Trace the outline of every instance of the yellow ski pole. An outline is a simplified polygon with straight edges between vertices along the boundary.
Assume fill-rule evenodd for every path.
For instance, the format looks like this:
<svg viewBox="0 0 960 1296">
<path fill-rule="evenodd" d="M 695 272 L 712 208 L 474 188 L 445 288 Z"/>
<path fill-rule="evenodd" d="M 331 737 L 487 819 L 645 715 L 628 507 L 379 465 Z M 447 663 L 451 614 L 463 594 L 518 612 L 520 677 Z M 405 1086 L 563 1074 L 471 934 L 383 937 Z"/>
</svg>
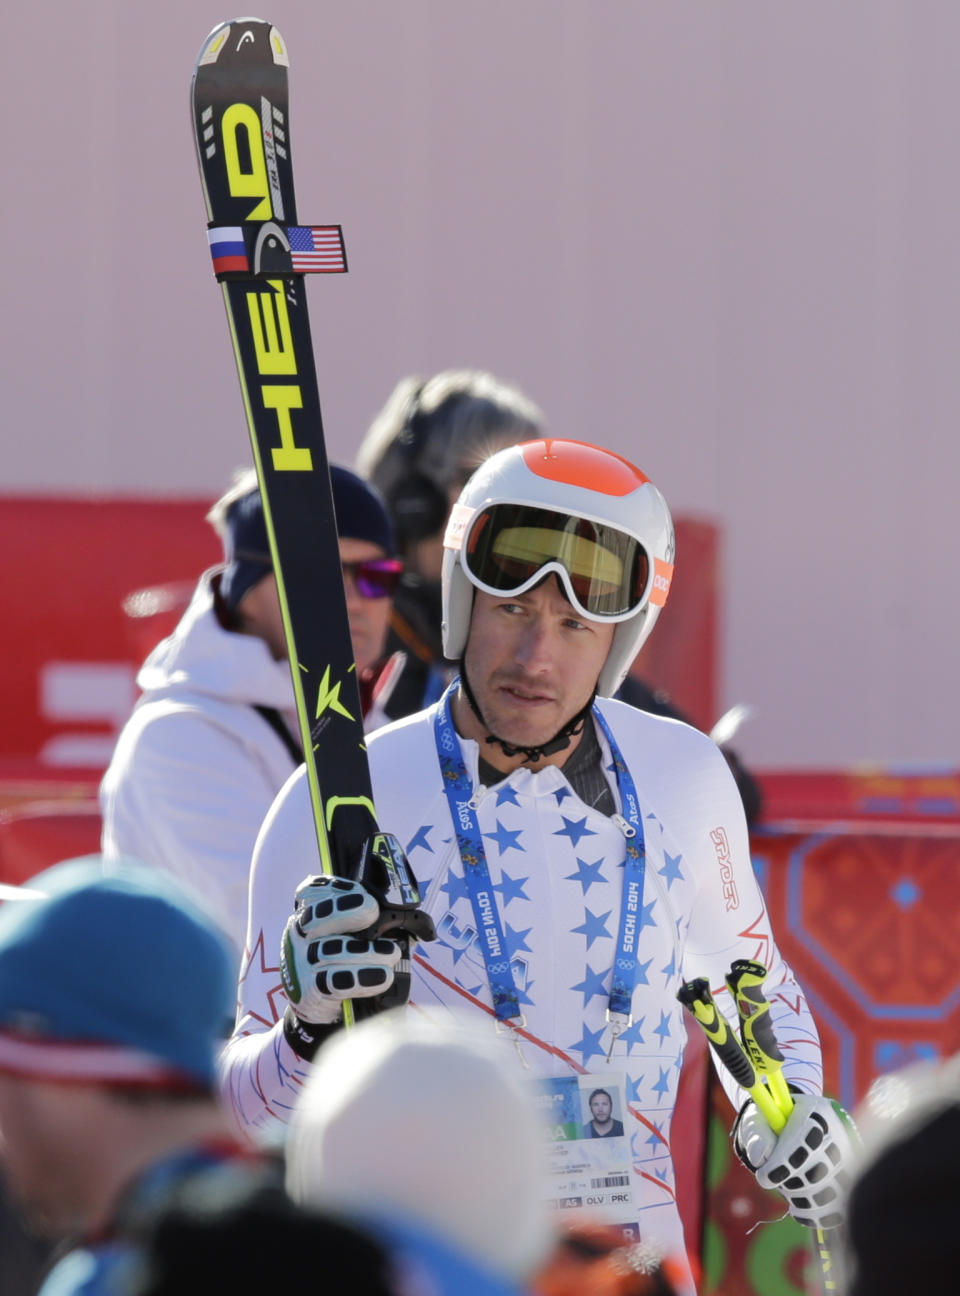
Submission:
<svg viewBox="0 0 960 1296">
<path fill-rule="evenodd" d="M 770 1020 L 770 1005 L 762 989 L 768 971 L 762 964 L 748 960 L 737 960 L 732 964 L 725 980 L 737 1006 L 743 1044 L 759 1076 L 766 1077 L 772 1098 L 786 1121 L 794 1107 L 794 1100 L 782 1072 L 784 1059 L 778 1045 Z M 839 1291 L 837 1257 L 828 1230 L 819 1227 L 814 1229 L 814 1253 L 817 1264 L 820 1292 L 827 1294 Z"/>
</svg>

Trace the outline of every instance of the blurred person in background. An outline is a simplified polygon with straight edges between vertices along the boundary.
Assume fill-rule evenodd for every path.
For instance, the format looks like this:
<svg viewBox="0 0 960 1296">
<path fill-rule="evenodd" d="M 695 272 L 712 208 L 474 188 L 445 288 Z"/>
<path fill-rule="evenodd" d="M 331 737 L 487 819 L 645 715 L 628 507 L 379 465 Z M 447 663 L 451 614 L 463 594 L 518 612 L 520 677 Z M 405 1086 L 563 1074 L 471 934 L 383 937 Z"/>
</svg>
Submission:
<svg viewBox="0 0 960 1296">
<path fill-rule="evenodd" d="M 520 390 L 481 370 L 447 370 L 426 379 L 410 376 L 400 381 L 374 419 L 356 457 L 357 471 L 380 491 L 390 513 L 404 570 L 391 615 L 388 649 L 403 649 L 410 659 L 400 687 L 395 689 L 386 709 L 391 720 L 410 714 L 438 699 L 453 673 L 442 652 L 440 583 L 443 551 L 443 534 L 449 512 L 465 481 L 482 461 L 503 447 L 544 434 L 544 415 Z"/>
<path fill-rule="evenodd" d="M 99 792 L 103 819 L 102 848 L 107 861 L 130 856 L 185 881 L 240 954 L 243 946 L 247 914 L 247 879 L 254 843 L 262 820 L 280 787 L 303 759 L 278 592 L 273 572 L 263 508 L 255 473 L 249 469 L 214 505 L 207 517 L 224 544 L 224 564 L 204 573 L 178 626 L 149 655 L 136 678 L 142 694 L 119 737 Z M 383 655 L 391 599 L 400 577 L 390 519 L 376 490 L 347 468 L 332 465 L 331 476 L 350 629 L 368 730 L 387 719 L 379 700 L 402 677 L 404 657 Z"/>
<path fill-rule="evenodd" d="M 385 708 L 390 719 L 398 719 L 435 702 L 455 673 L 455 666 L 444 659 L 441 641 L 441 574 L 444 530 L 450 509 L 470 475 L 487 458 L 504 447 L 546 435 L 544 413 L 518 389 L 483 371 L 450 369 L 427 379 L 409 376 L 400 381 L 372 423 L 355 459 L 358 471 L 379 489 L 391 514 L 405 570 L 391 612 L 390 648 L 405 650 L 408 660 L 401 682 L 393 689 Z M 642 710 L 691 723 L 668 695 L 631 672 L 624 679 L 616 696 Z M 736 780 L 750 826 L 760 819 L 763 795 L 755 778 L 728 744 L 721 745 Z"/>
<path fill-rule="evenodd" d="M 43 1283 L 43 1296 L 101 1296 L 124 1291 L 124 1275 L 135 1251 L 132 1240 L 145 1221 L 159 1212 L 170 1193 L 186 1182 L 261 1175 L 264 1163 L 234 1142 L 215 1092 L 215 1059 L 233 999 L 234 979 L 227 947 L 192 902 L 165 875 L 126 863 L 107 876 L 97 856 L 57 864 L 31 881 L 43 898 L 0 907 L 0 1156 L 10 1195 L 36 1233 L 71 1243 Z"/>
</svg>

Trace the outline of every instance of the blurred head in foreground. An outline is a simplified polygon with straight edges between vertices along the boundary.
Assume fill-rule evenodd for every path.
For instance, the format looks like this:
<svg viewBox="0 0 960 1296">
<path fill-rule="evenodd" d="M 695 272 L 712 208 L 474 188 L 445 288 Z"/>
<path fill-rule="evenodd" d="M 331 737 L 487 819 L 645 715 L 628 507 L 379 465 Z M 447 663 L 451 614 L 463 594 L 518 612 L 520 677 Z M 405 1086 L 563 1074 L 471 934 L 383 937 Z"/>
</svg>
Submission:
<svg viewBox="0 0 960 1296">
<path fill-rule="evenodd" d="M 38 1230 L 61 1235 L 103 1225 L 130 1179 L 173 1146 L 220 1131 L 223 1118 L 215 1093 L 215 1059 L 233 996 L 232 961 L 224 945 L 185 896 L 165 877 L 130 863 L 105 876 L 99 856 L 60 863 L 30 881 L 41 898 L 0 905 L 0 1157 L 12 1193 Z"/>
<path fill-rule="evenodd" d="M 401 1237 L 424 1234 L 480 1268 L 508 1281 L 526 1279 L 542 1260 L 551 1241 L 544 1175 L 544 1128 L 514 1049 L 485 1033 L 479 1035 L 462 1023 L 399 1012 L 383 1014 L 332 1040 L 320 1053 L 290 1126 L 287 1150 L 287 1187 L 296 1201 L 338 1213 Z"/>
<path fill-rule="evenodd" d="M 960 1080 L 959 1055 L 942 1064 L 924 1063 L 878 1079 L 855 1114 L 863 1141 L 863 1152 L 850 1192 L 848 1208 L 848 1296 L 891 1296 L 913 1291 L 928 1296 L 946 1296 L 957 1291 L 960 1272 Z"/>
<path fill-rule="evenodd" d="M 279 1266 L 299 1255 L 301 1279 L 316 1271 L 322 1291 L 351 1293 L 355 1296 L 398 1296 L 387 1251 L 370 1236 L 346 1224 L 294 1205 L 279 1185 L 248 1188 L 227 1178 L 215 1184 L 203 1183 L 201 1192 L 184 1192 L 171 1203 L 149 1231 L 123 1290 L 125 1296 L 188 1296 L 192 1293 L 228 1292 L 230 1296 L 258 1296 L 278 1289 Z"/>
</svg>

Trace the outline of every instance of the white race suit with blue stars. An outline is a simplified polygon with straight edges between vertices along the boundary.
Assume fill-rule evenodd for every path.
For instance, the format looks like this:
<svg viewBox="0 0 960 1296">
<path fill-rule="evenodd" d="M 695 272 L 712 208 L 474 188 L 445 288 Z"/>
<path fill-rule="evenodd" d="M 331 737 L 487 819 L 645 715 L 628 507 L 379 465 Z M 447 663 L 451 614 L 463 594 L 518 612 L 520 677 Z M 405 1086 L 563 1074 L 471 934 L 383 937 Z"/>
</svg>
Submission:
<svg viewBox="0 0 960 1296">
<path fill-rule="evenodd" d="M 687 725 L 602 698 L 597 704 L 621 751 L 639 798 L 646 848 L 632 1022 L 614 1044 L 611 1065 L 626 1076 L 627 1124 L 643 1233 L 676 1250 L 683 1244 L 668 1140 L 686 1034 L 676 991 L 685 980 L 706 976 L 728 1018 L 737 1018 L 723 981 L 733 959 L 753 959 L 766 965 L 772 1024 L 785 1058 L 785 1078 L 806 1092 L 822 1091 L 819 1039 L 802 992 L 778 951 L 752 868 L 741 798 L 722 754 L 709 738 Z M 461 756 L 475 791 L 476 813 L 525 1025 L 522 1051 L 532 1070 L 547 1077 L 605 1070 L 612 1037 L 606 1019 L 623 890 L 625 839 L 619 823 L 581 802 L 559 767 L 519 768 L 489 789 L 477 784 L 478 743 L 460 739 Z M 411 1003 L 491 1013 L 491 993 L 440 769 L 434 731 L 435 707 L 378 730 L 368 744 L 378 823 L 404 843 L 439 939 L 416 947 Z M 283 787 L 261 830 L 251 875 L 249 921 L 235 1034 L 223 1053 L 222 1074 L 229 1106 L 248 1135 L 271 1138 L 286 1121 L 308 1070 L 285 1041 L 279 1024 L 285 1005 L 278 969 L 282 935 L 298 883 L 320 867 L 304 769 Z M 611 789 L 619 797 L 608 744 L 599 724 L 597 733 Z M 744 1095 L 724 1077 L 734 1103 Z"/>
</svg>

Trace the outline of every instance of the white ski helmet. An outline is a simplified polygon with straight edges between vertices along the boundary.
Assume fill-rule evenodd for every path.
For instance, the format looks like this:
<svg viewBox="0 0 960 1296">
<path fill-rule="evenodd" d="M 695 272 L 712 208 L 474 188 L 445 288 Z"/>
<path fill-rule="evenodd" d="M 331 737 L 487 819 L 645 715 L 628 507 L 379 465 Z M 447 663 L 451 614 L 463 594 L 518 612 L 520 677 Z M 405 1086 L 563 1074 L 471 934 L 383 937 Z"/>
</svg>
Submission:
<svg viewBox="0 0 960 1296">
<path fill-rule="evenodd" d="M 670 513 L 661 493 L 640 470 L 620 455 L 580 441 L 543 439 L 505 448 L 482 464 L 468 481 L 452 510 L 445 534 L 442 575 L 443 649 L 447 659 L 460 660 L 467 642 L 475 587 L 491 594 L 524 593 L 550 572 L 556 572 L 571 603 L 589 620 L 617 623 L 610 651 L 596 684 L 599 696 L 614 695 L 654 625 L 669 592 L 676 543 Z"/>
</svg>

